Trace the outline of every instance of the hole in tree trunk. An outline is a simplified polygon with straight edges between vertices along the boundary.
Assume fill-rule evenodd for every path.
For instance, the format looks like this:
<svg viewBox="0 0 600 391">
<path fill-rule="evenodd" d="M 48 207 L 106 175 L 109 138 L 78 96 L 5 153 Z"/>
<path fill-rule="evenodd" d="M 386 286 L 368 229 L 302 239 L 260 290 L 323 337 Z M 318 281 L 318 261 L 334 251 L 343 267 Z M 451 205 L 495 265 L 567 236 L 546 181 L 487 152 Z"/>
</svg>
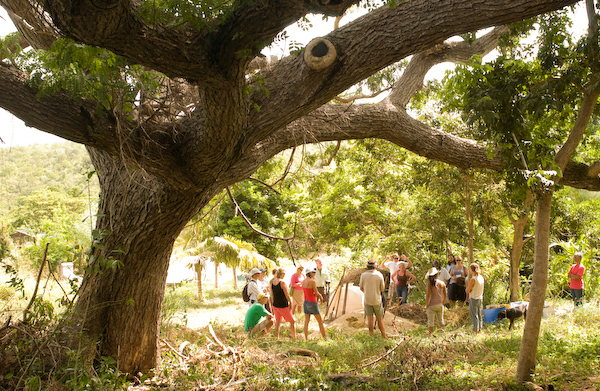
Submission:
<svg viewBox="0 0 600 391">
<path fill-rule="evenodd" d="M 321 57 L 325 56 L 328 52 L 329 50 L 325 42 L 321 41 L 311 49 L 311 54 L 316 57 Z"/>
</svg>

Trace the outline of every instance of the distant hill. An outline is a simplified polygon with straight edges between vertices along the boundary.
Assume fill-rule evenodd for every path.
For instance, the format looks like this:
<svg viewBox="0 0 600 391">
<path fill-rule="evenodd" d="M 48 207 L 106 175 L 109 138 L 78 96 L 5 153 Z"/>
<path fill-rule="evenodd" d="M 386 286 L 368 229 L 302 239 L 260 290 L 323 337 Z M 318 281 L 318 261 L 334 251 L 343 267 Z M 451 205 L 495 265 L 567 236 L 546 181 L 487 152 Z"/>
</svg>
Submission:
<svg viewBox="0 0 600 391">
<path fill-rule="evenodd" d="M 88 173 L 95 171 L 84 146 L 76 143 L 66 142 L 53 144 L 5 148 L 0 148 L 0 217 L 6 217 L 10 211 L 14 208 L 19 197 L 28 195 L 37 190 L 52 188 L 62 191 L 77 194 L 82 193 L 87 194 L 88 188 L 87 181 Z M 90 182 L 90 188 L 93 200 L 96 201 L 99 190 L 98 179 L 94 175 Z"/>
</svg>

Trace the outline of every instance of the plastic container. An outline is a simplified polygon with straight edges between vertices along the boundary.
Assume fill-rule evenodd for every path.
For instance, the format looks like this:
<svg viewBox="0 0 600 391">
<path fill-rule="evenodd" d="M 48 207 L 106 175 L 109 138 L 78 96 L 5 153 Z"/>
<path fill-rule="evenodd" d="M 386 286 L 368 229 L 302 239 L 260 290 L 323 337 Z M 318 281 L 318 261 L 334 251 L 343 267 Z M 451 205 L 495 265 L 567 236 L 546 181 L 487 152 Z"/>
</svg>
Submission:
<svg viewBox="0 0 600 391">
<path fill-rule="evenodd" d="M 510 304 L 510 308 L 513 308 L 517 306 L 522 304 L 527 305 L 528 305 L 528 301 L 519 301 L 515 302 L 511 302 Z"/>
<path fill-rule="evenodd" d="M 485 324 L 486 323 L 492 323 L 496 321 L 498 313 L 505 308 L 492 308 L 490 309 L 483 309 L 483 315 Z"/>
</svg>

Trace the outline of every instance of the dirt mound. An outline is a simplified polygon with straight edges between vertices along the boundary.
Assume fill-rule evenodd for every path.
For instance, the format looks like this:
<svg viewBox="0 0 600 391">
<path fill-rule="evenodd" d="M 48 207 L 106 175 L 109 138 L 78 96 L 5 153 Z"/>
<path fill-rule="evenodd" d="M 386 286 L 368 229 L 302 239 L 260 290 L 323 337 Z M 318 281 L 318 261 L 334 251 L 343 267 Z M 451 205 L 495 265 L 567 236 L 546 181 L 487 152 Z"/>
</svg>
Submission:
<svg viewBox="0 0 600 391">
<path fill-rule="evenodd" d="M 351 312 L 337 318 L 327 325 L 328 328 L 336 328 L 351 333 L 369 329 L 368 328 L 367 323 L 363 310 L 359 310 L 357 311 Z M 397 317 L 394 322 L 394 313 L 386 312 L 384 316 L 384 323 L 387 334 L 394 335 L 396 330 L 400 332 L 413 329 L 419 326 L 410 320 Z"/>
<path fill-rule="evenodd" d="M 419 324 L 427 324 L 427 318 L 426 311 L 424 307 L 418 303 L 406 303 L 398 307 L 397 317 L 409 320 L 412 322 Z M 397 306 L 392 306 L 387 310 L 391 313 L 395 315 Z"/>
<path fill-rule="evenodd" d="M 444 320 L 447 325 L 457 326 L 466 322 L 470 322 L 470 314 L 468 306 L 455 306 L 454 308 L 448 309 L 444 312 Z"/>
</svg>

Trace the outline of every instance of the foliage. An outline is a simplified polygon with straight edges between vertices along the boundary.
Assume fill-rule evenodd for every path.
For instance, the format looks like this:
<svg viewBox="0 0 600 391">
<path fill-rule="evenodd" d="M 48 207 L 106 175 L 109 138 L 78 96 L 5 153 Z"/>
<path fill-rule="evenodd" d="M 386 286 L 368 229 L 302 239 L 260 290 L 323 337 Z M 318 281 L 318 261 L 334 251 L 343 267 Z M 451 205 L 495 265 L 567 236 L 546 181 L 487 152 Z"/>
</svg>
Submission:
<svg viewBox="0 0 600 391">
<path fill-rule="evenodd" d="M 0 261 L 1 261 L 10 257 L 11 257 L 12 240 L 11 240 L 9 235 L 8 234 L 6 227 L 2 226 L 0 226 Z"/>
<path fill-rule="evenodd" d="M 46 51 L 30 51 L 24 56 L 22 64 L 30 77 L 30 83 L 38 87 L 41 95 L 54 93 L 62 90 L 67 91 L 74 97 L 82 97 L 98 103 L 99 107 L 112 111 L 117 107 L 121 113 L 131 113 L 140 93 L 152 96 L 158 91 L 161 74 L 145 70 L 141 66 L 128 64 L 124 58 L 102 48 L 83 45 L 67 39 L 59 39 L 54 42 L 51 49 Z"/>
<path fill-rule="evenodd" d="M 74 143 L 58 143 L 49 145 L 39 145 L 5 148 L 0 148 L 0 216 L 7 216 L 9 212 L 18 208 L 17 202 L 25 197 L 37 192 L 44 192 L 51 188 L 55 195 L 61 194 L 73 196 L 78 196 L 82 193 L 87 194 L 88 181 L 86 174 L 94 169 L 84 146 Z M 98 180 L 94 178 L 90 182 L 91 200 L 95 201 L 99 192 Z"/>
<path fill-rule="evenodd" d="M 248 219 L 254 228 L 273 236 L 280 237 L 291 236 L 293 229 L 293 214 L 297 209 L 295 204 L 286 194 L 278 192 L 255 181 L 245 181 L 235 186 L 233 190 L 233 196 L 242 211 L 240 213 L 230 199 L 223 200 L 219 209 L 217 222 L 214 227 L 214 235 L 218 236 L 227 235 L 237 238 L 243 241 L 253 243 L 258 252 L 270 258 L 275 258 L 284 254 L 281 245 L 275 240 L 266 237 L 252 230 L 240 214 L 243 213 Z M 271 175 L 266 174 L 261 176 L 267 181 L 274 175 L 268 164 L 261 169 L 258 175 L 260 179 L 261 173 L 271 171 Z"/>
<path fill-rule="evenodd" d="M 212 260 L 216 263 L 222 263 L 230 267 L 236 267 L 243 270 L 255 267 L 264 267 L 268 269 L 273 269 L 276 265 L 274 262 L 258 253 L 253 244 L 242 241 L 229 236 L 222 237 L 216 237 L 205 240 L 199 250 L 206 254 L 211 256 Z"/>
</svg>

